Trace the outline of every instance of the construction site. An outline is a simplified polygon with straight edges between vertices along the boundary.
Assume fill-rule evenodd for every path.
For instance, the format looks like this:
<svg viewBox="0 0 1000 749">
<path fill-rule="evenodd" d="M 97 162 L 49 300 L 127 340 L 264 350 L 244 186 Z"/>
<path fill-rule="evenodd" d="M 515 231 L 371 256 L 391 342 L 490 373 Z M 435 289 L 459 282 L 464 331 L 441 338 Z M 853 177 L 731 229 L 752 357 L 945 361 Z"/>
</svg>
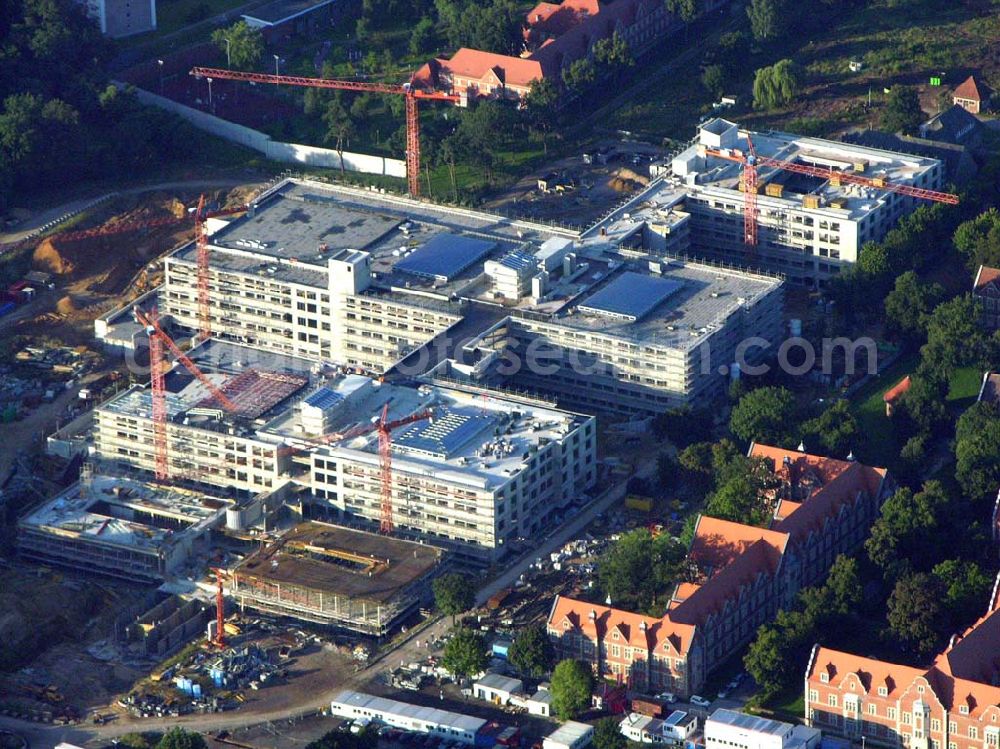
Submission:
<svg viewBox="0 0 1000 749">
<path fill-rule="evenodd" d="M 274 542 L 246 558 L 234 568 L 231 592 L 238 606 L 299 618 L 319 624 L 332 624 L 367 635 L 382 636 L 430 599 L 429 581 L 445 553 L 439 548 L 315 522 L 295 526 Z"/>
</svg>

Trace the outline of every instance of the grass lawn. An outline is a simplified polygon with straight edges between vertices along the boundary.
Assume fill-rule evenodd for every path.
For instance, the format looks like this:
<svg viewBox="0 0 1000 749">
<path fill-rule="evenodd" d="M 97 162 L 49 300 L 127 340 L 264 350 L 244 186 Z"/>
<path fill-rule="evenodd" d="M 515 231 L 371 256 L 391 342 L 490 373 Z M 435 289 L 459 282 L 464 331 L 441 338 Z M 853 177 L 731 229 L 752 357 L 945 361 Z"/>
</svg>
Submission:
<svg viewBox="0 0 1000 749">
<path fill-rule="evenodd" d="M 977 367 L 966 367 L 957 370 L 953 373 L 949 385 L 949 392 L 947 398 L 949 404 L 959 409 L 963 410 L 972 404 L 978 396 L 982 381 L 982 370 Z"/>
<path fill-rule="evenodd" d="M 885 405 L 882 399 L 885 392 L 900 381 L 904 376 L 915 370 L 919 361 L 919 355 L 914 353 L 900 359 L 852 397 L 855 415 L 867 440 L 865 446 L 859 450 L 859 459 L 866 464 L 884 466 L 898 459 L 900 447 L 897 443 L 894 428 L 885 413 Z"/>
<path fill-rule="evenodd" d="M 782 692 L 759 709 L 757 713 L 792 723 L 797 724 L 804 718 L 804 694 L 801 687 L 793 687 Z"/>
</svg>

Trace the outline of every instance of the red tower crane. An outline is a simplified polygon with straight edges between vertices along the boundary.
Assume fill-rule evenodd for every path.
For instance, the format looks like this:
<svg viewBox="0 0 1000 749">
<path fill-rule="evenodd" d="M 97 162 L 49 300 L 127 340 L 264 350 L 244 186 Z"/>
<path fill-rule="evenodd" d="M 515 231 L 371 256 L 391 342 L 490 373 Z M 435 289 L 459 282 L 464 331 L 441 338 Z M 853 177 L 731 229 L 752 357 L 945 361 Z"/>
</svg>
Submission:
<svg viewBox="0 0 1000 749">
<path fill-rule="evenodd" d="M 420 164 L 419 122 L 418 100 L 459 102 L 460 97 L 456 95 L 417 89 L 411 84 L 395 84 L 277 75 L 201 67 L 195 67 L 189 73 L 196 77 L 270 84 L 300 86 L 404 96 L 405 106 L 407 142 L 406 151 L 406 168 L 409 194 L 414 197 L 419 196 L 420 190 L 419 180 Z"/>
<path fill-rule="evenodd" d="M 851 172 L 824 167 L 820 167 L 758 155 L 748 132 L 747 137 L 748 146 L 746 154 L 736 149 L 719 150 L 706 147 L 705 155 L 723 159 L 741 164 L 744 190 L 744 241 L 750 247 L 756 246 L 758 241 L 757 206 L 758 168 L 768 167 L 829 180 L 832 185 L 853 184 L 884 190 L 916 198 L 955 205 L 960 201 L 957 195 L 894 182 L 882 177 L 868 177 Z"/>
<path fill-rule="evenodd" d="M 155 477 L 162 482 L 169 478 L 165 376 L 163 353 L 164 346 L 207 388 L 212 395 L 227 411 L 234 412 L 238 410 L 236 406 L 195 364 L 174 342 L 160 326 L 156 310 L 146 313 L 136 307 L 133 312 L 137 322 L 145 327 L 149 336 L 150 347 L 152 413 L 154 432 Z"/>
<path fill-rule="evenodd" d="M 381 416 L 374 426 L 378 433 L 381 480 L 381 507 L 380 532 L 384 534 L 391 534 L 394 528 L 392 494 L 391 451 L 391 434 L 394 429 L 432 417 L 432 412 L 427 410 L 393 421 L 388 421 L 388 403 L 384 406 Z"/>
</svg>

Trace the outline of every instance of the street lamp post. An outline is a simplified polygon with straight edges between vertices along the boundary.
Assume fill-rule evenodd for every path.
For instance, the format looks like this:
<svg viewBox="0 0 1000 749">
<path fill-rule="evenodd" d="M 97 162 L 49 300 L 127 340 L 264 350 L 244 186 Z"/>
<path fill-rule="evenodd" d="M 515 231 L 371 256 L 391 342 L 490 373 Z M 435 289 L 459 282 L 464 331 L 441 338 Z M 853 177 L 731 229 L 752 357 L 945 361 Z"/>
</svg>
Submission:
<svg viewBox="0 0 1000 749">
<path fill-rule="evenodd" d="M 163 73 L 164 59 L 157 59 L 159 74 L 160 90 L 160 94 L 163 95 L 164 85 L 164 77 Z"/>
<path fill-rule="evenodd" d="M 279 68 L 279 64 L 280 58 L 278 54 L 274 54 L 273 56 L 275 61 L 275 74 L 276 76 L 280 75 Z"/>
<path fill-rule="evenodd" d="M 227 38 L 223 38 L 226 45 L 227 63 L 227 68 L 231 68 L 231 41 Z"/>
<path fill-rule="evenodd" d="M 212 83 L 213 79 L 210 77 L 206 78 L 208 84 L 209 100 L 209 108 L 212 113 L 214 113 L 214 109 L 212 95 Z"/>
</svg>

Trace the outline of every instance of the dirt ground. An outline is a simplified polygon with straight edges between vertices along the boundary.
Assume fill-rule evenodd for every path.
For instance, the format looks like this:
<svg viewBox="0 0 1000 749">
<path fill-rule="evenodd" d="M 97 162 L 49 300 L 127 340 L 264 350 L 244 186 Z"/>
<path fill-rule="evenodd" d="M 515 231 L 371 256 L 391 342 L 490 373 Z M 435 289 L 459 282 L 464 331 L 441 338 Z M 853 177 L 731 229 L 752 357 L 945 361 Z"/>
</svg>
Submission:
<svg viewBox="0 0 1000 749">
<path fill-rule="evenodd" d="M 581 154 L 551 162 L 526 176 L 501 195 L 487 203 L 485 207 L 514 217 L 584 227 L 593 224 L 624 200 L 639 191 L 648 184 L 650 159 L 664 155 L 662 149 L 645 144 L 614 142 L 617 156 L 606 165 L 585 163 Z M 562 181 L 570 184 L 572 188 L 561 191 L 550 190 L 546 193 L 538 189 L 538 179 L 549 174 L 560 175 Z"/>
</svg>

